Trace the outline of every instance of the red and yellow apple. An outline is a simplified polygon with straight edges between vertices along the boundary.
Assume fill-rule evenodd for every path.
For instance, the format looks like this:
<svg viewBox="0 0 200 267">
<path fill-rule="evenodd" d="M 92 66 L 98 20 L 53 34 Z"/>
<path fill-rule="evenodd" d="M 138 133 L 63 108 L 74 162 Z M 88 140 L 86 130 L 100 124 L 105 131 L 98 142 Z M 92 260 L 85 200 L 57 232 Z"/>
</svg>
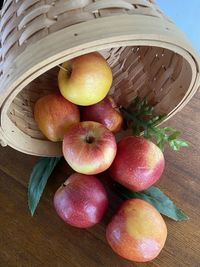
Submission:
<svg viewBox="0 0 200 267">
<path fill-rule="evenodd" d="M 102 55 L 97 52 L 87 54 L 83 55 L 70 60 L 62 64 L 62 67 L 59 72 L 58 79 L 58 83 L 60 90 L 61 94 L 67 99 L 73 103 L 79 105 L 85 106 L 94 104 L 102 100 L 107 94 L 112 84 L 112 72 L 107 62 Z"/>
<path fill-rule="evenodd" d="M 108 201 L 107 194 L 102 183 L 94 176 L 90 176 L 77 173 L 74 173 L 67 179 L 63 185 L 59 188 L 55 194 L 54 199 L 54 206 L 58 215 L 67 223 L 73 226 L 81 228 L 87 228 L 92 226 L 100 222 L 108 206 Z"/>
<path fill-rule="evenodd" d="M 63 144 L 63 154 L 65 159 L 72 169 L 80 173 L 85 174 L 93 175 L 104 171 L 109 168 L 113 161 L 116 155 L 117 147 L 114 135 L 106 127 L 99 123 L 90 121 L 88 122 L 82 122 L 75 125 L 70 128 L 66 133 L 64 137 Z"/>
<path fill-rule="evenodd" d="M 164 157 L 162 151 L 152 142 L 142 137 L 128 136 L 119 141 L 117 148 L 117 154 L 109 170 L 110 176 L 115 180 L 123 185 L 128 188 L 135 191 L 141 191 L 146 189 L 155 183 L 159 179 L 162 174 L 164 169 L 165 163 Z"/>
<path fill-rule="evenodd" d="M 62 141 L 65 133 L 68 128 L 74 124 L 80 122 L 80 113 L 78 107 L 64 98 L 62 95 L 54 93 L 44 96 L 38 100 L 35 104 L 34 109 L 34 114 L 35 120 L 39 128 L 44 135 L 50 140 L 55 142 Z"/>
<path fill-rule="evenodd" d="M 120 256 L 132 261 L 139 262 L 145 262 L 153 260 L 161 251 L 165 243 L 167 236 L 167 228 L 165 223 L 162 217 L 158 211 L 151 205 L 145 201 L 140 199 L 131 199 L 124 202 L 118 211 L 111 220 L 106 229 L 106 234 L 107 240 L 113 250 Z"/>
<path fill-rule="evenodd" d="M 98 103 L 90 106 L 84 107 L 81 112 L 82 114 L 82 120 L 85 121 L 95 121 L 100 123 L 107 127 L 108 129 L 114 133 L 118 132 L 121 128 L 123 120 L 121 113 L 118 110 L 113 98 L 110 96 L 108 96 Z"/>
</svg>

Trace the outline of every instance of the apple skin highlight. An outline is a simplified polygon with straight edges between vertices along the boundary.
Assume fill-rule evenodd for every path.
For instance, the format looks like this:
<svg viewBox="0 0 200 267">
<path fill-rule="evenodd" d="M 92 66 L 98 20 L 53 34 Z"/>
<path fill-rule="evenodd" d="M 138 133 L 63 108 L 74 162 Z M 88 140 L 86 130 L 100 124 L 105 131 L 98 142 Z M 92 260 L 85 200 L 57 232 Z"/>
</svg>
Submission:
<svg viewBox="0 0 200 267">
<path fill-rule="evenodd" d="M 75 125 L 70 128 L 67 132 L 64 137 L 63 144 L 63 154 L 65 159 L 72 169 L 80 173 L 85 174 L 92 175 L 100 173 L 104 171 L 109 168 L 113 161 L 116 155 L 117 149 L 116 141 L 113 133 L 109 131 L 106 127 L 99 123 L 90 121 L 88 122 L 82 122 Z"/>
<path fill-rule="evenodd" d="M 54 198 L 54 206 L 59 217 L 65 222 L 75 227 L 82 228 L 86 228 L 91 227 L 96 224 L 100 222 L 108 206 L 108 199 L 107 194 L 103 185 L 95 176 L 90 176 L 77 173 L 73 173 L 65 182 L 56 192 Z"/>
<path fill-rule="evenodd" d="M 163 154 L 161 150 L 152 142 L 142 137 L 127 136 L 118 142 L 117 149 L 117 154 L 109 170 L 110 176 L 116 181 L 128 188 L 134 191 L 141 191 L 146 189 L 155 183 L 161 176 L 163 172 L 165 166 L 165 162 Z"/>
<path fill-rule="evenodd" d="M 58 83 L 61 94 L 72 103 L 83 106 L 86 106 L 95 104 L 102 100 L 107 94 L 111 87 L 113 79 L 112 75 L 112 71 L 109 65 L 102 55 L 96 51 L 92 53 L 86 54 L 75 58 L 63 63 L 58 75 Z M 66 69 L 67 71 L 63 70 Z"/>
<path fill-rule="evenodd" d="M 74 124 L 78 123 L 80 120 L 80 113 L 78 107 L 66 99 L 59 93 L 55 93 L 44 96 L 37 101 L 34 107 L 34 114 L 35 120 L 39 128 L 44 135 L 51 141 L 55 142 L 63 140 L 64 135 L 68 128 Z"/>
<path fill-rule="evenodd" d="M 121 129 L 123 121 L 123 118 L 121 114 L 117 108 L 113 98 L 110 96 L 108 96 L 96 104 L 90 106 L 84 107 L 83 108 L 81 113 L 83 122 L 84 121 L 95 121 L 100 123 L 107 127 L 108 129 L 114 133 L 116 133 Z"/>
<path fill-rule="evenodd" d="M 158 211 L 151 205 L 145 201 L 140 199 L 129 199 L 124 202 L 119 209 L 115 215 L 113 216 L 106 229 L 106 234 L 107 240 L 113 251 L 122 257 L 135 262 L 145 262 L 150 261 L 157 257 L 161 251 L 164 246 L 167 236 L 167 228 L 165 223 L 162 217 Z"/>
</svg>

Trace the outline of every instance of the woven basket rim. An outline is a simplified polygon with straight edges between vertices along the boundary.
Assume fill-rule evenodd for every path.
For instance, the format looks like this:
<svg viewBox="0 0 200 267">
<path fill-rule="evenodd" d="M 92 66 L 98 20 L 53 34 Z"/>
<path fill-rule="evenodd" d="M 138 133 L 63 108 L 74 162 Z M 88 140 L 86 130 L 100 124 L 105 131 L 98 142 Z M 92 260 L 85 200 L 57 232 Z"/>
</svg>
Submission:
<svg viewBox="0 0 200 267">
<path fill-rule="evenodd" d="M 62 48 L 57 48 L 56 52 L 47 57 L 48 53 L 44 53 L 42 60 L 37 58 L 25 73 L 26 65 L 21 69 L 22 75 L 16 74 L 18 75 L 18 79 L 11 80 L 14 69 L 11 69 L 4 78 L 0 82 L 0 87 L 3 83 L 6 89 L 6 93 L 0 96 L 1 114 L 1 126 L 3 130 L 5 139 L 8 144 L 16 149 L 26 153 L 30 153 L 30 149 L 18 147 L 17 141 L 13 143 L 13 140 L 5 127 L 8 108 L 15 96 L 29 83 L 40 75 L 64 61 L 82 54 L 107 48 L 122 46 L 151 46 L 162 47 L 171 50 L 185 58 L 190 65 L 192 70 L 192 78 L 191 85 L 185 97 L 173 111 L 168 114 L 167 119 L 176 113 L 184 103 L 188 102 L 196 90 L 193 89 L 200 83 L 199 71 L 200 65 L 199 56 L 189 43 L 185 39 L 181 42 L 178 40 L 177 35 L 183 36 L 181 32 L 177 31 L 176 27 L 171 23 L 162 26 L 165 27 L 169 27 L 165 34 L 155 29 L 155 25 L 159 26 L 159 20 L 156 18 L 150 18 L 143 21 L 141 15 L 135 15 L 134 19 L 126 15 L 121 15 L 124 19 L 121 24 L 115 17 L 104 18 L 94 21 L 92 25 L 88 22 L 85 22 L 80 25 L 74 25 L 53 34 L 44 38 L 27 49 L 14 61 L 13 68 L 18 70 L 20 62 L 29 63 L 24 60 L 30 57 L 29 53 L 39 46 L 44 48 L 45 44 L 49 42 L 54 38 L 57 42 L 61 43 Z M 113 35 L 114 26 L 111 31 L 108 27 L 105 31 L 105 35 L 97 39 L 96 31 L 98 32 L 99 28 L 106 24 L 108 25 L 111 21 L 115 25 L 116 29 L 120 27 L 122 34 L 118 34 L 118 38 L 116 38 L 117 34 Z M 64 49 L 66 43 L 62 43 L 68 34 L 73 39 L 74 45 Z M 89 31 L 88 27 L 93 29 L 93 36 L 87 36 L 88 40 L 83 45 L 82 40 L 84 32 Z M 138 29 L 132 27 L 136 22 L 140 25 L 141 33 L 138 33 Z M 153 29 L 150 34 L 146 33 L 149 29 L 149 27 Z M 31 154 L 37 155 L 39 154 L 33 152 Z M 149 25 L 150 20 L 153 24 Z M 83 34 L 80 33 L 82 29 Z M 74 36 L 76 32 L 78 35 Z"/>
</svg>

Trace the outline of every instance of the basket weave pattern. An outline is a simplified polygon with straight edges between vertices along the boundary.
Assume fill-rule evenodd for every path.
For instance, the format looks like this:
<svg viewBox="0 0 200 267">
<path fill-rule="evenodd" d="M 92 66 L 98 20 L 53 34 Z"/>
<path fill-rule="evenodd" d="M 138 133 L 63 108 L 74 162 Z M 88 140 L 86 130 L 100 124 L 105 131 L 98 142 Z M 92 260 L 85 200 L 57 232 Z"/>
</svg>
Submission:
<svg viewBox="0 0 200 267">
<path fill-rule="evenodd" d="M 21 1 L 17 0 L 6 0 L 1 13 L 0 33 L 2 32 L 1 42 L 2 48 L 0 54 L 0 77 L 15 57 L 21 54 L 26 47 L 27 46 L 52 33 L 72 25 L 86 21 L 109 16 L 113 16 L 125 14 L 135 14 L 152 16 L 166 19 L 165 15 L 158 8 L 151 0 L 95 0 L 97 1 L 89 0 L 61 0 L 57 1 L 53 0 L 25 0 Z"/>
<path fill-rule="evenodd" d="M 64 61 L 80 55 L 94 51 L 98 51 L 106 58 L 112 69 L 114 79 L 109 94 L 113 96 L 118 105 L 127 106 L 136 96 L 145 97 L 154 105 L 157 114 L 167 114 L 167 119 L 183 107 L 191 98 L 199 86 L 200 78 L 199 74 L 200 62 L 199 57 L 183 34 L 170 19 L 163 14 L 153 0 L 6 0 L 1 12 L 0 31 L 1 46 L 0 53 L 0 141 L 1 145 L 9 145 L 18 150 L 28 154 L 48 156 L 60 155 L 61 151 L 60 143 L 49 142 L 38 129 L 33 116 L 34 103 L 42 96 L 58 90 L 57 75 L 59 70 L 56 66 Z"/>
</svg>

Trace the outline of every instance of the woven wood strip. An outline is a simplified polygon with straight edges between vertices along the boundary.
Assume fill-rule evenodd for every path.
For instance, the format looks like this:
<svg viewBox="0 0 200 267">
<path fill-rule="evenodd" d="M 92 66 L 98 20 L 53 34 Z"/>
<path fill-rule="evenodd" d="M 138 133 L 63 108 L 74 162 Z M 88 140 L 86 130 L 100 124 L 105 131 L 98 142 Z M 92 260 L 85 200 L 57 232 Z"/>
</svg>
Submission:
<svg viewBox="0 0 200 267">
<path fill-rule="evenodd" d="M 52 33 L 59 30 L 69 26 L 77 24 L 85 21 L 94 19 L 94 15 L 92 13 L 88 12 L 83 12 L 81 13 L 77 10 L 73 10 L 66 13 L 61 14 L 57 19 L 56 23 L 52 24 L 50 28 L 49 27 L 49 32 Z"/>
<path fill-rule="evenodd" d="M 2 75 L 4 70 L 6 72 L 8 64 L 7 59 L 14 58 L 24 51 L 26 48 L 27 44 L 31 44 L 54 32 L 78 23 L 98 18 L 123 14 L 136 15 L 134 14 L 153 16 L 165 18 L 153 1 L 147 0 L 98 0 L 94 1 L 90 0 L 61 0 L 57 1 L 51 0 L 7 0 L 4 5 L 1 14 L 0 29 L 2 33 L 1 40 L 2 48 L 0 52 L 0 58 L 5 63 L 1 64 L 0 75 Z M 11 48 L 15 46 L 15 50 Z"/>
<path fill-rule="evenodd" d="M 7 26 L 2 33 L 2 37 L 1 39 L 2 45 L 3 45 L 5 41 L 8 37 L 10 33 L 12 33 L 13 30 L 16 30 L 16 16 L 13 16 L 9 21 L 7 25 Z"/>
<path fill-rule="evenodd" d="M 30 12 L 25 15 L 18 25 L 18 29 L 21 30 L 22 30 L 23 27 L 26 27 L 27 24 L 35 18 L 39 16 L 48 12 L 51 7 L 51 5 L 42 5 L 44 6 L 40 6 L 36 8 Z"/>
<path fill-rule="evenodd" d="M 103 0 L 92 3 L 84 8 L 84 11 L 89 12 L 99 12 L 99 10 L 109 8 L 120 8 L 130 10 L 134 9 L 134 6 L 129 3 L 125 2 L 122 0 L 114 0 L 116 1 L 110 0 Z"/>
<path fill-rule="evenodd" d="M 4 4 L 1 11 L 2 17 L 4 15 L 6 11 L 10 8 L 12 1 L 13 0 L 6 0 L 8 1 L 4 1 Z"/>
<path fill-rule="evenodd" d="M 17 16 L 19 17 L 28 9 L 36 3 L 38 3 L 41 1 L 39 0 L 28 0 L 24 1 L 20 4 L 18 9 L 17 10 Z"/>
<path fill-rule="evenodd" d="M 77 10 L 78 9 L 81 14 L 83 11 L 82 9 L 92 3 L 92 0 L 86 0 L 78 1 L 80 0 L 75 0 L 73 1 L 60 1 L 53 6 L 52 7 L 49 11 L 47 15 L 50 18 L 55 19 L 53 18 L 57 18 L 62 14 L 73 10 Z"/>
</svg>

